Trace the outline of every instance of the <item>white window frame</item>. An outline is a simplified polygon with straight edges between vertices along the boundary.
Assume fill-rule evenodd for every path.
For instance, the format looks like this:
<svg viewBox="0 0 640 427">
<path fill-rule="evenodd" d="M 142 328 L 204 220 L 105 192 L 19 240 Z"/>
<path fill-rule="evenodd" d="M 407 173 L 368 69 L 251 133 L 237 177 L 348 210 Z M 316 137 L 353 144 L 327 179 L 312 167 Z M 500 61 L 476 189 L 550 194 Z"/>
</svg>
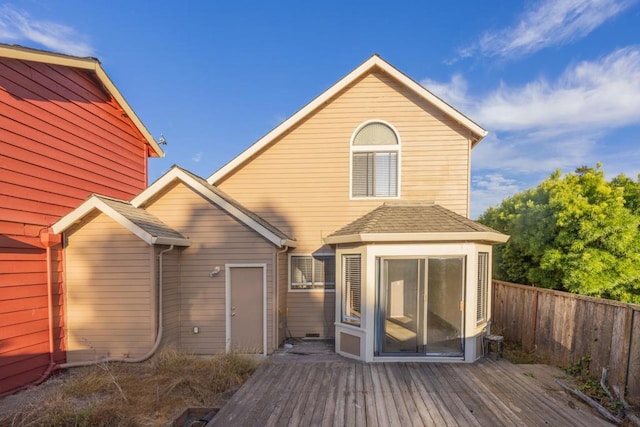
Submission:
<svg viewBox="0 0 640 427">
<path fill-rule="evenodd" d="M 383 120 L 377 119 L 373 119 L 364 122 L 358 126 L 352 134 L 350 141 L 349 172 L 349 190 L 350 200 L 397 199 L 401 198 L 401 166 L 402 162 L 401 155 L 401 140 L 398 132 L 393 125 Z M 353 153 L 396 153 L 396 196 L 353 196 Z M 374 123 L 380 123 L 390 128 L 394 133 L 398 143 L 393 145 L 364 145 L 354 146 L 355 138 L 362 128 Z"/>
<path fill-rule="evenodd" d="M 342 276 L 341 299 L 341 323 L 357 327 L 361 327 L 362 323 L 363 301 L 363 282 L 362 278 L 363 274 L 362 267 L 362 254 L 354 254 L 346 253 L 341 255 L 341 272 Z M 346 258 L 355 258 L 357 257 L 360 263 L 359 267 L 360 271 L 360 316 L 359 318 L 349 315 L 347 309 L 350 305 L 350 295 L 347 282 Z"/>
<path fill-rule="evenodd" d="M 489 305 L 488 303 L 489 285 L 490 279 L 489 275 L 490 267 L 490 256 L 489 252 L 480 251 L 477 256 L 477 283 L 476 294 L 476 324 L 480 324 L 485 323 L 488 319 L 488 309 Z M 484 272 L 481 268 L 481 259 L 484 258 Z"/>
<path fill-rule="evenodd" d="M 297 253 L 289 254 L 288 261 L 288 288 L 289 292 L 335 292 L 336 282 L 335 273 L 336 275 L 335 253 L 330 253 L 315 253 L 311 254 L 307 253 Z M 332 257 L 334 260 L 334 282 L 322 282 L 323 287 L 299 288 L 293 287 L 291 271 L 292 265 L 292 259 L 296 257 L 309 257 L 313 259 L 323 257 Z M 315 262 L 312 262 L 312 276 L 315 276 Z M 326 288 L 326 283 L 334 284 L 332 288 Z M 314 282 L 305 282 L 313 285 Z"/>
</svg>

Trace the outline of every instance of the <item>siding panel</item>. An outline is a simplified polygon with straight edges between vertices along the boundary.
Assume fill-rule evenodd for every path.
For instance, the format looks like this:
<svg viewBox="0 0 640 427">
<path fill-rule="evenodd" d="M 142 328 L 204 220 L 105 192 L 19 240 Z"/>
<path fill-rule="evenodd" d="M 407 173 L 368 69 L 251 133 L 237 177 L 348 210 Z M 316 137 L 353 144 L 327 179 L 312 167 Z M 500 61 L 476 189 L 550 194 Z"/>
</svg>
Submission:
<svg viewBox="0 0 640 427">
<path fill-rule="evenodd" d="M 151 348 L 155 338 L 155 319 L 156 313 L 153 275 L 154 267 L 153 249 L 127 230 L 103 214 L 89 216 L 82 227 L 67 234 L 66 264 L 75 268 L 67 268 L 66 283 L 67 328 L 67 357 L 70 362 L 89 360 L 106 356 L 121 357 L 125 355 L 136 357 L 142 356 Z M 136 250 L 140 256 L 124 261 L 117 253 L 120 246 Z M 90 253 L 84 252 L 84 244 L 88 237 L 96 251 Z M 115 282 L 120 286 L 117 293 L 111 287 Z"/>
</svg>

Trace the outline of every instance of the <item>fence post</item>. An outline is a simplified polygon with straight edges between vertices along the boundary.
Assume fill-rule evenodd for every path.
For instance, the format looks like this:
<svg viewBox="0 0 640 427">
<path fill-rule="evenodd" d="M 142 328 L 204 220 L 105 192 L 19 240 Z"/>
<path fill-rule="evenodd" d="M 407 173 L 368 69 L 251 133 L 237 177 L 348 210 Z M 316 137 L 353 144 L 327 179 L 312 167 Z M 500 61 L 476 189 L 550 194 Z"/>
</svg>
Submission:
<svg viewBox="0 0 640 427">
<path fill-rule="evenodd" d="M 536 337 L 537 327 L 538 305 L 538 297 L 539 293 L 534 287 L 533 290 L 532 307 L 531 326 L 530 341 L 530 345 L 529 350 L 532 350 L 536 348 Z"/>
</svg>

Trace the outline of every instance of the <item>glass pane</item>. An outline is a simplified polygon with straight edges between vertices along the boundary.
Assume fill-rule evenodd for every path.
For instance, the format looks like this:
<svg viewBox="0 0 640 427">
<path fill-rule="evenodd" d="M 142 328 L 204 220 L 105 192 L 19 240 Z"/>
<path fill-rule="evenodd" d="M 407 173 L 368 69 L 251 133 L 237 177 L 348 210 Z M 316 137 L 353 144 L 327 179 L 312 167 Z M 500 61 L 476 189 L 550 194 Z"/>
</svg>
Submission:
<svg viewBox="0 0 640 427">
<path fill-rule="evenodd" d="M 418 352 L 422 334 L 422 323 L 420 319 L 421 307 L 423 299 L 423 291 L 419 285 L 419 259 L 388 259 L 383 262 L 383 285 L 381 290 L 384 292 L 383 323 L 382 353 L 414 353 Z"/>
<path fill-rule="evenodd" d="M 388 126 L 382 123 L 370 123 L 362 128 L 355 137 L 354 140 L 353 145 L 398 145 L 398 140 L 394 131 Z"/>
<path fill-rule="evenodd" d="M 335 286 L 335 258 L 333 255 L 327 256 L 318 256 L 314 257 L 314 285 L 319 285 L 315 287 L 323 287 L 322 284 L 324 284 L 324 288 L 328 288 L 333 289 Z"/>
<path fill-rule="evenodd" d="M 344 279 L 343 292 L 343 322 L 358 325 L 360 325 L 361 315 L 361 262 L 360 255 L 343 255 L 343 262 Z"/>
<path fill-rule="evenodd" d="M 428 258 L 427 301 L 427 343 L 427 354 L 445 354 L 449 355 L 462 354 L 462 309 L 464 276 L 464 258 Z"/>
<path fill-rule="evenodd" d="M 353 197 L 367 197 L 373 195 L 373 153 L 353 153 L 352 178 L 352 184 L 353 188 L 352 193 Z"/>
<path fill-rule="evenodd" d="M 477 323 L 486 320 L 488 289 L 488 253 L 484 252 L 480 252 L 478 255 L 478 262 L 477 301 Z"/>
<path fill-rule="evenodd" d="M 312 277 L 312 257 L 308 256 L 291 256 L 291 287 L 294 288 L 303 289 L 311 287 Z"/>
<path fill-rule="evenodd" d="M 397 195 L 397 153 L 387 152 L 383 152 L 379 153 L 375 153 L 375 195 L 381 197 L 391 197 Z"/>
</svg>

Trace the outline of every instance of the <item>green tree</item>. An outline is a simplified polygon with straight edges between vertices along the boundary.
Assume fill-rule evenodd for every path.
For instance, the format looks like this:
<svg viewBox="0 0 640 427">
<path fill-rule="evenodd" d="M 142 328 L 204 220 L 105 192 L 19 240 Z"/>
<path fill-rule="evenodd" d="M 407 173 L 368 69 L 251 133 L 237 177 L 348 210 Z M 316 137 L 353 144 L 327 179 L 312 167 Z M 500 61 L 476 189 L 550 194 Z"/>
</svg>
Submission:
<svg viewBox="0 0 640 427">
<path fill-rule="evenodd" d="M 496 250 L 496 277 L 505 280 L 561 290 L 587 295 L 640 303 L 640 217 L 634 209 L 640 205 L 640 182 L 635 182 L 621 175 L 608 183 L 599 163 L 595 168 L 582 167 L 564 176 L 558 170 L 536 187 L 505 199 L 499 207 L 489 209 L 480 217 L 479 221 L 511 236 L 510 240 Z"/>
<path fill-rule="evenodd" d="M 625 175 L 621 174 L 614 178 L 611 182 L 611 184 L 617 187 L 621 187 L 623 190 L 623 196 L 625 200 L 625 206 L 635 214 L 640 216 L 640 173 L 635 181 Z"/>
</svg>

